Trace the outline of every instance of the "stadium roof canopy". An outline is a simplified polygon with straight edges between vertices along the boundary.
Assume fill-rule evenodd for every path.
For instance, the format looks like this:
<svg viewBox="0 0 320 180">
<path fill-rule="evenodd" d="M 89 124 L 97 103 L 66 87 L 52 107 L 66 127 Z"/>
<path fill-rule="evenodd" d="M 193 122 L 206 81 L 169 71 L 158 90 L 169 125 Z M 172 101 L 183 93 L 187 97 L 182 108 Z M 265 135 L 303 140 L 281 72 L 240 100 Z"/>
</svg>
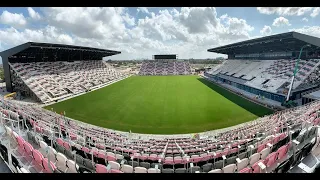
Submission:
<svg viewBox="0 0 320 180">
<path fill-rule="evenodd" d="M 44 57 L 50 58 L 46 61 L 54 61 L 77 60 L 100 60 L 104 57 L 119 54 L 122 52 L 117 51 L 102 49 L 88 47 L 76 46 L 72 45 L 54 44 L 48 43 L 30 42 L 25 43 L 1 52 L 0 55 L 4 58 L 10 58 L 11 63 L 11 58 L 24 59 L 23 57 L 31 58 L 35 60 L 32 61 L 43 61 Z"/>
<path fill-rule="evenodd" d="M 290 32 L 268 36 L 244 41 L 231 44 L 210 49 L 206 50 L 209 52 L 212 52 L 231 55 L 232 54 L 241 54 L 262 53 L 270 52 L 293 51 L 299 51 L 303 45 L 309 44 L 311 45 L 310 49 L 317 49 L 320 45 L 320 38 L 315 37 L 295 32 Z"/>
</svg>

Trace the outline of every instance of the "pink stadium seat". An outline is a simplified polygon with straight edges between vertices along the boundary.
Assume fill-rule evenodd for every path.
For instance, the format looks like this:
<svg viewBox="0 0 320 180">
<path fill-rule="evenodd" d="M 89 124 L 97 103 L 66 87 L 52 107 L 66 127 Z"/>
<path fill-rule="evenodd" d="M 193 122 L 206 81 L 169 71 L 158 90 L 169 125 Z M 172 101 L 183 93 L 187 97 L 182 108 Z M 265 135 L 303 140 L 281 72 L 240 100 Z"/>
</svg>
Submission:
<svg viewBox="0 0 320 180">
<path fill-rule="evenodd" d="M 29 121 L 32 126 L 33 128 L 35 123 L 32 119 L 31 119 L 29 119 Z"/>
<path fill-rule="evenodd" d="M 108 173 L 108 171 L 106 167 L 106 166 L 100 164 L 96 164 L 96 172 L 99 173 Z"/>
<path fill-rule="evenodd" d="M 209 161 L 211 159 L 211 155 L 208 154 L 202 157 L 202 161 Z"/>
<path fill-rule="evenodd" d="M 48 165 L 48 159 L 46 158 L 44 158 L 42 162 L 42 164 L 44 168 L 44 172 L 47 173 L 51 173 L 57 169 L 53 162 L 50 161 L 51 170 Z"/>
<path fill-rule="evenodd" d="M 107 155 L 107 157 L 106 155 L 107 161 L 116 161 L 116 157 L 114 156 Z"/>
<path fill-rule="evenodd" d="M 281 146 L 277 151 L 278 155 L 278 159 L 282 159 L 282 158 L 286 157 L 288 150 L 290 146 L 289 142 L 288 144 Z"/>
<path fill-rule="evenodd" d="M 158 159 L 158 155 L 156 154 L 149 154 L 151 155 L 147 158 L 152 161 L 157 161 Z"/>
<path fill-rule="evenodd" d="M 247 168 L 243 168 L 243 169 L 238 172 L 240 173 L 252 173 L 252 169 L 248 167 Z"/>
<path fill-rule="evenodd" d="M 57 138 L 56 141 L 59 145 L 63 146 L 64 145 L 64 141 L 60 138 Z"/>
<path fill-rule="evenodd" d="M 259 165 L 258 165 L 261 161 L 263 164 L 263 160 L 260 160 L 258 161 L 252 165 L 253 173 L 260 173 L 261 171 L 261 169 Z"/>
<path fill-rule="evenodd" d="M 274 153 L 269 154 L 264 161 L 264 164 L 267 166 L 265 167 L 270 167 L 274 165 L 276 162 L 278 153 L 276 152 L 272 152 Z"/>
<path fill-rule="evenodd" d="M 43 156 L 38 150 L 34 149 L 32 152 L 34 160 L 32 163 L 32 164 L 34 168 L 34 170 L 35 168 L 37 172 L 41 172 L 43 169 L 42 162 L 44 157 Z"/>
<path fill-rule="evenodd" d="M 190 160 L 190 162 L 197 163 L 201 161 L 202 161 L 202 157 L 191 157 Z"/>
<path fill-rule="evenodd" d="M 183 160 L 180 156 L 179 158 L 174 158 L 174 164 L 183 164 Z"/>
<path fill-rule="evenodd" d="M 40 127 L 36 125 L 36 132 L 41 133 L 43 133 L 43 128 Z"/>
<path fill-rule="evenodd" d="M 279 142 L 280 140 L 280 136 L 282 135 L 277 135 L 279 136 L 276 136 L 273 140 L 272 144 L 275 144 Z"/>
<path fill-rule="evenodd" d="M 71 132 L 70 135 L 71 140 L 77 140 L 77 135 Z"/>
<path fill-rule="evenodd" d="M 31 161 L 33 156 L 32 155 L 33 149 L 32 145 L 25 141 L 24 143 L 24 147 L 26 154 L 26 159 L 29 161 Z"/>
<path fill-rule="evenodd" d="M 173 159 L 165 159 L 163 164 L 173 165 L 174 163 Z"/>
<path fill-rule="evenodd" d="M 105 149 L 105 145 L 101 144 L 97 144 L 96 147 L 100 149 Z"/>
<path fill-rule="evenodd" d="M 148 159 L 149 156 L 145 155 L 142 155 L 138 158 L 143 161 Z"/>
<path fill-rule="evenodd" d="M 220 152 L 216 152 L 216 153 L 215 157 L 213 154 L 213 158 L 217 158 L 222 157 L 222 153 Z"/>
<path fill-rule="evenodd" d="M 97 154 L 98 152 L 97 157 L 104 159 L 106 159 L 107 156 L 106 155 L 104 152 L 96 151 L 94 149 L 93 153 L 95 156 L 96 152 Z"/>
<path fill-rule="evenodd" d="M 229 154 L 237 153 L 238 152 L 238 148 L 234 148 L 230 150 Z"/>
<path fill-rule="evenodd" d="M 259 153 L 264 149 L 266 144 L 262 143 L 264 144 L 260 144 L 258 147 L 257 152 Z"/>
<path fill-rule="evenodd" d="M 81 150 L 86 153 L 89 154 L 90 154 L 90 152 L 89 148 L 85 147 L 81 147 L 83 148 Z"/>
<path fill-rule="evenodd" d="M 24 147 L 24 142 L 25 142 L 23 138 L 19 136 L 17 138 L 18 145 L 18 149 L 17 150 L 21 156 L 25 156 L 26 154 Z"/>
<path fill-rule="evenodd" d="M 228 155 L 230 150 L 229 149 L 225 149 L 221 154 L 223 157 L 223 155 L 227 156 Z"/>
<path fill-rule="evenodd" d="M 70 144 L 68 142 L 64 142 L 63 145 L 63 147 L 67 150 L 71 150 Z"/>
</svg>

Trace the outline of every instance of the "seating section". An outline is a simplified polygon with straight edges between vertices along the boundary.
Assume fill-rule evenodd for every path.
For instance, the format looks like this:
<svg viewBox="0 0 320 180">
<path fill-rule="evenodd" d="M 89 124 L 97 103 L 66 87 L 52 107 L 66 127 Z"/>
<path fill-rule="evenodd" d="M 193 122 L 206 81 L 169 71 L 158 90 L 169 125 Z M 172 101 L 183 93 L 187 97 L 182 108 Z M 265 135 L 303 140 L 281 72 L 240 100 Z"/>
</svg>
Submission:
<svg viewBox="0 0 320 180">
<path fill-rule="evenodd" d="M 22 88 L 24 85 L 34 93 L 38 100 L 44 103 L 64 98 L 70 96 L 88 91 L 105 84 L 125 78 L 125 75 L 122 74 L 103 61 L 99 60 L 93 60 L 91 61 L 83 61 L 67 62 L 63 61 L 51 62 L 42 62 L 20 63 L 11 63 L 10 66 L 12 70 L 12 74 L 16 77 L 12 78 L 15 82 L 17 88 Z M 25 91 L 25 89 L 20 89 L 21 91 Z"/>
<path fill-rule="evenodd" d="M 144 61 L 141 66 L 140 68 L 139 75 L 187 75 L 191 74 L 191 69 L 190 65 L 188 61 L 163 61 L 165 62 L 157 61 Z"/>
<path fill-rule="evenodd" d="M 319 118 L 317 118 L 317 112 L 320 108 L 320 102 L 316 101 L 293 109 L 288 109 L 233 128 L 212 133 L 207 132 L 196 139 L 191 136 L 159 136 L 135 134 L 130 134 L 103 128 L 72 120 L 55 113 L 36 106 L 31 106 L 0 98 L 0 110 L 1 114 L 0 129 L 0 155 L 8 163 L 8 157 L 12 157 L 12 164 L 15 172 L 72 173 L 77 172 L 86 173 L 234 173 L 284 172 L 310 153 L 318 133 Z M 290 164 L 283 167 L 283 163 Z"/>
<path fill-rule="evenodd" d="M 312 71 L 312 73 L 300 84 L 299 88 L 302 88 L 312 86 L 319 85 L 320 83 L 320 65 L 317 65 L 314 71 Z M 310 60 L 314 63 L 317 63 L 317 61 L 315 60 Z M 312 67 L 312 64 L 311 65 Z"/>
<path fill-rule="evenodd" d="M 263 90 L 270 91 L 270 92 L 286 94 L 290 84 L 293 74 L 297 60 L 292 60 L 283 59 L 279 60 L 228 60 L 224 63 L 219 68 L 215 68 L 207 72 L 212 75 L 223 76 L 223 78 L 229 78 L 227 77 L 238 79 L 242 83 L 249 86 Z M 311 84 L 318 83 L 319 71 L 319 67 L 320 63 L 319 59 L 313 59 L 309 60 L 301 60 L 299 63 L 298 69 L 293 87 L 293 90 L 301 85 L 307 86 Z"/>
</svg>

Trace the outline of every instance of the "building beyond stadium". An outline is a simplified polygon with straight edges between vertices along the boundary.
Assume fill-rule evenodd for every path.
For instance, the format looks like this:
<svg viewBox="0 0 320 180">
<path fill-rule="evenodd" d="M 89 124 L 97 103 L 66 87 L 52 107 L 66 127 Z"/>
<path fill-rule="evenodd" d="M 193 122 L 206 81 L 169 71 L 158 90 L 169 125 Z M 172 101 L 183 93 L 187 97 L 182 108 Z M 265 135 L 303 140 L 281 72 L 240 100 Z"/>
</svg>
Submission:
<svg viewBox="0 0 320 180">
<path fill-rule="evenodd" d="M 245 41 L 209 49 L 206 51 L 229 55 L 228 59 L 220 66 L 205 73 L 205 76 L 227 87 L 238 91 L 261 96 L 275 102 L 281 103 L 285 101 L 298 57 L 301 49 L 303 47 L 299 64 L 297 67 L 297 72 L 290 97 L 290 99 L 295 100 L 302 99 L 302 93 L 307 92 L 311 92 L 319 86 L 319 79 L 320 39 L 315 37 L 295 32 L 284 33 Z"/>
</svg>

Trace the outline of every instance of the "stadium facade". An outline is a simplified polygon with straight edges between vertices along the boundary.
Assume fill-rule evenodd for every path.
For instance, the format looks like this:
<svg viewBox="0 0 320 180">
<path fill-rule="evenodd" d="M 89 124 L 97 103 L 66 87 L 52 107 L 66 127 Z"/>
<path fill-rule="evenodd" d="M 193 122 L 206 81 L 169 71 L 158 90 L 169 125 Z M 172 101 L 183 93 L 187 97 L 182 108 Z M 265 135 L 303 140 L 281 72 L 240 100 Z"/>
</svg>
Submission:
<svg viewBox="0 0 320 180">
<path fill-rule="evenodd" d="M 291 100 L 295 100 L 302 99 L 302 93 L 311 91 L 319 86 L 319 77 L 320 53 L 320 39 L 315 37 L 295 32 L 284 33 L 245 41 L 209 49 L 206 51 L 229 55 L 228 58 L 222 65 L 208 71 L 204 75 L 214 81 L 230 89 L 233 89 L 241 93 L 259 96 L 257 99 L 266 98 L 264 102 L 276 105 L 279 105 L 285 101 L 290 89 L 290 82 L 295 70 L 297 70 L 291 92 L 289 96 Z M 301 61 L 297 61 L 300 54 Z"/>
<path fill-rule="evenodd" d="M 118 51 L 70 45 L 55 44 L 34 42 L 28 42 L 1 52 L 0 54 L 2 58 L 7 92 L 16 92 L 22 95 L 29 96 L 38 101 L 45 103 L 56 101 L 67 97 L 86 92 L 115 80 L 120 79 L 124 77 L 109 65 L 103 61 L 102 62 L 103 57 L 115 55 L 122 53 Z"/>
</svg>

